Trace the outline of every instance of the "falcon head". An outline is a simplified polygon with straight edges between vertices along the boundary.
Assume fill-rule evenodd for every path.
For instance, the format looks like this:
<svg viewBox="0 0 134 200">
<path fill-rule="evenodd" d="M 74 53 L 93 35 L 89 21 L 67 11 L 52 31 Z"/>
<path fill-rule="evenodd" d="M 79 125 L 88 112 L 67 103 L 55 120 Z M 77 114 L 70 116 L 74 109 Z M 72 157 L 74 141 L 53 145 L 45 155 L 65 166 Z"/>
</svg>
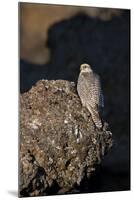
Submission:
<svg viewBox="0 0 134 200">
<path fill-rule="evenodd" d="M 91 66 L 89 64 L 83 63 L 85 64 L 81 64 L 80 67 L 80 71 L 83 72 L 92 72 Z"/>
</svg>

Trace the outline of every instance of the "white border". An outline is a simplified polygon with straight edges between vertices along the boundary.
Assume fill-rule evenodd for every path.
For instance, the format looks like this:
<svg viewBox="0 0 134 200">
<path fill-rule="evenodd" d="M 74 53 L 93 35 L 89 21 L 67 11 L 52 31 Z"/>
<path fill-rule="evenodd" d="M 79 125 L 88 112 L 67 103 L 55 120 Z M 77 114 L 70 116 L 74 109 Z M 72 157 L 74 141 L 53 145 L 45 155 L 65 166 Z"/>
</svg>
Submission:
<svg viewBox="0 0 134 200">
<path fill-rule="evenodd" d="M 45 0 L 47 1 L 41 0 L 30 0 L 27 2 L 36 2 L 41 3 L 56 4 L 72 5 L 86 6 L 101 7 L 121 8 L 129 8 L 127 9 L 131 8 L 131 2 L 130 0 L 126 1 L 112 0 L 114 1 L 109 0 L 109 1 L 91 0 L 90 1 L 88 0 L 72 0 L 74 1 L 70 0 Z M 21 0 L 21 2 L 26 2 L 25 0 Z"/>
<path fill-rule="evenodd" d="M 10 0 L 5 0 L 0 3 L 0 41 L 1 54 L 0 59 L 0 138 L 0 199 L 4 200 L 13 199 L 18 198 L 14 195 L 17 191 L 18 181 L 18 176 L 17 174 L 18 168 L 17 164 L 18 160 L 18 105 L 18 5 L 17 0 L 12 1 Z M 132 24 L 134 24 L 133 17 L 133 0 L 122 1 L 124 0 L 111 0 L 107 1 L 93 0 L 92 1 L 86 0 L 63 0 L 48 0 L 44 1 L 39 0 L 35 1 L 33 0 L 29 0 L 29 2 L 52 3 L 56 4 L 73 5 L 79 5 L 105 7 L 128 8 L 132 8 Z M 93 194 L 75 195 L 55 196 L 43 197 L 39 198 L 39 197 L 33 199 L 55 199 L 55 200 L 64 198 L 65 199 L 83 199 L 85 200 L 90 199 L 94 200 L 99 199 L 109 200 L 118 199 L 133 199 L 132 197 L 133 191 L 129 191 L 127 192 L 113 192 Z M 134 79 L 133 75 L 134 70 L 132 69 L 132 75 L 131 79 L 132 89 L 134 88 Z M 134 141 L 133 133 L 132 131 L 131 141 Z M 132 91 L 132 102 L 134 102 L 133 93 Z M 130 43 L 134 44 L 133 37 Z M 134 160 L 132 156 L 132 165 L 133 167 Z M 134 35 L 133 26 L 132 27 L 132 35 Z M 134 108 L 132 103 L 132 116 Z M 134 175 L 132 169 L 132 178 Z M 24 199 L 30 199 L 32 198 L 21 198 Z M 133 143 L 132 146 L 132 153 L 133 151 Z M 134 60 L 132 55 L 132 61 Z"/>
</svg>

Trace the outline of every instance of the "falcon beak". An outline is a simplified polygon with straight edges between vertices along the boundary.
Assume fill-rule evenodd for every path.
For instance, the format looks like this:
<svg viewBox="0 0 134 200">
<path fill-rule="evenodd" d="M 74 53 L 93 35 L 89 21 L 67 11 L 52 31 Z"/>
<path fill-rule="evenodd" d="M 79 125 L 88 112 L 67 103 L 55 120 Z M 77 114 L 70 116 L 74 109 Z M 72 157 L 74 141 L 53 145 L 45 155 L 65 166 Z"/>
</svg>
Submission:
<svg viewBox="0 0 134 200">
<path fill-rule="evenodd" d="M 81 64 L 80 66 L 80 71 L 84 70 L 83 69 L 83 66 Z"/>
</svg>

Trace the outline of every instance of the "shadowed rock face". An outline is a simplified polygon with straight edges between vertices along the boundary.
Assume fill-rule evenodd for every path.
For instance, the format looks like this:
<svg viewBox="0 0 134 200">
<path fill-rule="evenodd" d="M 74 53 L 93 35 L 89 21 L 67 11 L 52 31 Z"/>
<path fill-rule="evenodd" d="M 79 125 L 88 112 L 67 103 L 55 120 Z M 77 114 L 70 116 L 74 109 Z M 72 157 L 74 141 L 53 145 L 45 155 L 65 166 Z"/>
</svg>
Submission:
<svg viewBox="0 0 134 200">
<path fill-rule="evenodd" d="M 30 196 L 54 194 L 75 193 L 77 187 L 77 192 L 79 192 L 78 188 L 86 177 L 88 180 L 95 170 L 96 165 L 100 164 L 102 159 L 105 154 L 112 147 L 112 136 L 111 132 L 107 130 L 106 126 L 101 130 L 97 130 L 94 125 L 89 112 L 84 108 L 82 106 L 80 100 L 76 91 L 76 87 L 74 83 L 69 81 L 59 80 L 53 81 L 41 80 L 30 90 L 20 96 L 20 196 Z"/>
</svg>

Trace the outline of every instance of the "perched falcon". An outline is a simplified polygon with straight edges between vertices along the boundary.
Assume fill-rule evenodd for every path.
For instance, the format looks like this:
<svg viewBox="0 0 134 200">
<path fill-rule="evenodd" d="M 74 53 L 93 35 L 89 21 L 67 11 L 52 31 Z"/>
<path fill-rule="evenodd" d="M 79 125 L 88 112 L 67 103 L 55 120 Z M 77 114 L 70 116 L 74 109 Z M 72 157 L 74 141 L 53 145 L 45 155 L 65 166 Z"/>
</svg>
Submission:
<svg viewBox="0 0 134 200">
<path fill-rule="evenodd" d="M 100 107 L 104 107 L 104 100 L 103 95 L 101 89 L 101 85 L 99 76 L 93 72 L 90 65 L 86 64 L 82 64 L 80 67 L 80 73 L 78 79 L 77 88 L 78 94 L 81 100 L 82 105 L 88 109 L 91 114 L 92 119 L 98 129 L 102 128 L 102 122 L 99 113 L 99 109 Z"/>
</svg>

